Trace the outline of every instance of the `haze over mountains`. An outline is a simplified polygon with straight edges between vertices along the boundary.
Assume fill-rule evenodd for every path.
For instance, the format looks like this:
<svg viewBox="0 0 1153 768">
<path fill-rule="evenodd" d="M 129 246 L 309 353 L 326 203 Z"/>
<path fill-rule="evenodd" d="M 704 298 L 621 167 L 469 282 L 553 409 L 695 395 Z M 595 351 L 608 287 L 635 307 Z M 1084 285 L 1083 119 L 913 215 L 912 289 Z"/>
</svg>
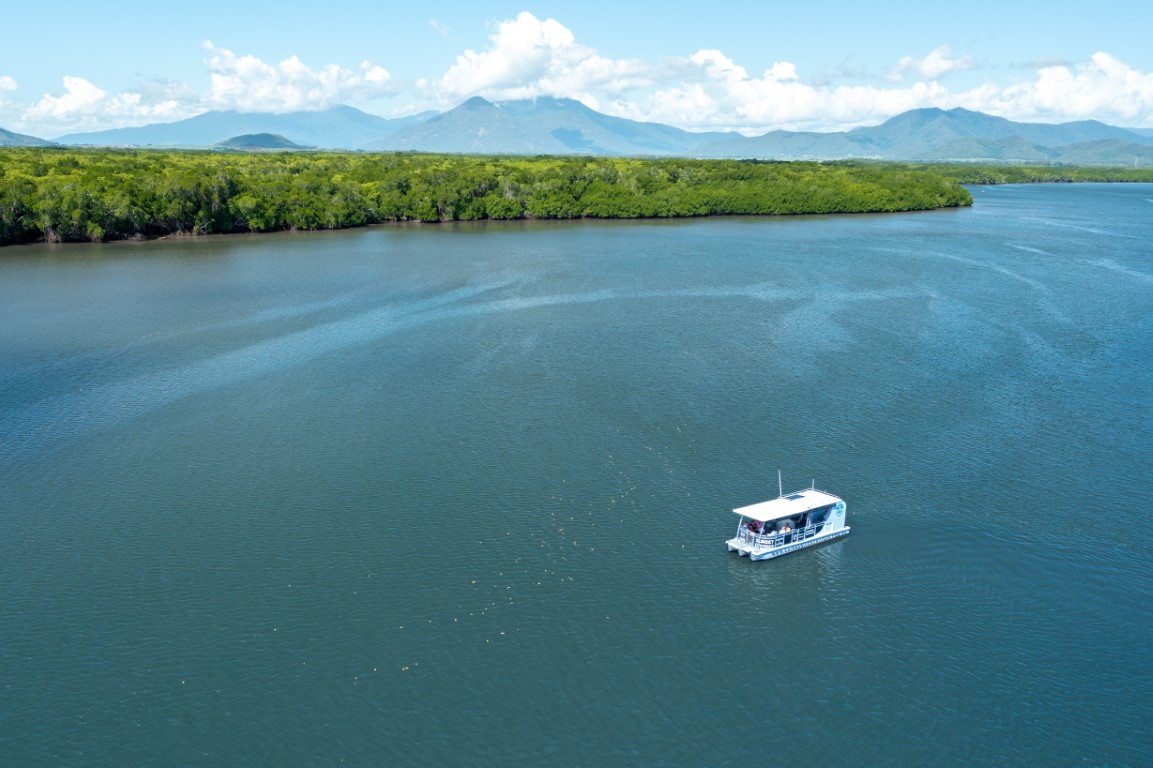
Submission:
<svg viewBox="0 0 1153 768">
<path fill-rule="evenodd" d="M 832 133 L 775 131 L 751 138 L 734 132 L 690 132 L 667 125 L 634 121 L 598 113 L 575 100 L 552 98 L 495 103 L 476 97 L 445 113 L 386 119 L 344 105 L 317 112 L 271 113 L 208 112 L 179 122 L 66 135 L 55 142 L 68 145 L 212 147 L 242 135 L 275 134 L 297 145 L 330 149 L 384 151 L 414 151 L 481 154 L 558 154 L 780 159 L 828 159 L 862 158 L 917 161 L 976 161 L 1093 164 L 1153 165 L 1153 131 L 1125 129 L 1090 120 L 1060 124 L 1020 123 L 964 109 L 916 109 L 897 115 L 880 125 Z M 46 141 L 0 130 L 0 146 L 29 146 Z"/>
<path fill-rule="evenodd" d="M 241 135 L 266 134 L 280 135 L 299 145 L 333 149 L 359 149 L 411 123 L 426 119 L 429 115 L 389 120 L 348 106 L 339 106 L 321 111 L 301 111 L 282 114 L 228 111 L 211 111 L 180 121 L 86 133 L 69 134 L 56 139 L 56 143 L 72 145 L 126 146 L 211 146 Z"/>
<path fill-rule="evenodd" d="M 573 99 L 541 98 L 496 104 L 475 96 L 454 109 L 398 131 L 375 143 L 373 149 L 482 153 L 698 156 L 709 143 L 739 134 L 718 132 L 694 133 L 658 123 L 645 123 L 604 115 Z"/>
</svg>

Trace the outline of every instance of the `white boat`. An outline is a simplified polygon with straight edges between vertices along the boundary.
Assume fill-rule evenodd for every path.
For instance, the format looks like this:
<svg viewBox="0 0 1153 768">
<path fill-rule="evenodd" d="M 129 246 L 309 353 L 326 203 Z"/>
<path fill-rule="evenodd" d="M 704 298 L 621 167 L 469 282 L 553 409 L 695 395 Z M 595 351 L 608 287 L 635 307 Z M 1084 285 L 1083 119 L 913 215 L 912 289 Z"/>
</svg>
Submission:
<svg viewBox="0 0 1153 768">
<path fill-rule="evenodd" d="M 838 497 L 811 487 L 770 500 L 732 510 L 741 518 L 736 536 L 726 542 L 727 548 L 753 560 L 766 560 L 846 536 L 851 530 L 845 523 L 846 504 Z"/>
</svg>

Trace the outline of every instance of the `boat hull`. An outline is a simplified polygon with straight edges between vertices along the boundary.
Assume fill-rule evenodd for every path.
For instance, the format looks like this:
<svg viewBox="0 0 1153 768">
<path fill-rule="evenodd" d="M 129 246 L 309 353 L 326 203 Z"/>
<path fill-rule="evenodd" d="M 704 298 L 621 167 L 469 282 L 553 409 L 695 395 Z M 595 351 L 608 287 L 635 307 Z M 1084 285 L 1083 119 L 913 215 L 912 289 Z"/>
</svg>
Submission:
<svg viewBox="0 0 1153 768">
<path fill-rule="evenodd" d="M 773 559 L 789 553 L 808 548 L 844 537 L 849 534 L 851 528 L 846 526 L 837 530 L 815 536 L 801 541 L 770 548 L 754 548 L 739 542 L 734 544 L 735 540 L 730 540 L 727 544 L 729 551 L 736 551 L 742 556 L 748 556 L 751 560 L 758 561 Z"/>
</svg>

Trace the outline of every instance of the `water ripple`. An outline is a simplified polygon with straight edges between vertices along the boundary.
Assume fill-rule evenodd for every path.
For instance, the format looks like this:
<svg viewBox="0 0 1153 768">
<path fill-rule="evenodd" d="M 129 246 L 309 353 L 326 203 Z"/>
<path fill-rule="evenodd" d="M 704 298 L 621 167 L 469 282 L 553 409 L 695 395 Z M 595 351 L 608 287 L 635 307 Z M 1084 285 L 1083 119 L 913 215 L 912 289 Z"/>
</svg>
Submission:
<svg viewBox="0 0 1153 768">
<path fill-rule="evenodd" d="M 748 286 L 635 291 L 609 289 L 579 293 L 485 299 L 481 297 L 512 287 L 511 281 L 463 287 L 423 300 L 386 307 L 270 339 L 204 360 L 83 391 L 77 395 L 48 398 L 23 408 L 12 409 L 0 419 L 0 433 L 6 436 L 0 447 L 0 463 L 11 461 L 14 457 L 36 451 L 58 439 L 126 420 L 195 394 L 300 365 L 328 353 L 371 342 L 389 334 L 432 322 L 502 313 L 603 302 L 685 298 L 706 299 L 744 298 L 766 303 L 805 298 L 811 303 L 787 315 L 781 327 L 786 331 L 825 322 L 824 345 L 834 343 L 838 337 L 827 320 L 830 310 L 856 302 L 908 297 L 922 293 L 901 289 L 855 292 L 822 291 L 820 311 L 811 302 L 812 292 L 777 288 L 762 284 Z M 317 305 L 308 310 L 283 309 L 253 317 L 296 316 L 315 310 Z M 328 301 L 326 308 L 337 305 Z"/>
</svg>

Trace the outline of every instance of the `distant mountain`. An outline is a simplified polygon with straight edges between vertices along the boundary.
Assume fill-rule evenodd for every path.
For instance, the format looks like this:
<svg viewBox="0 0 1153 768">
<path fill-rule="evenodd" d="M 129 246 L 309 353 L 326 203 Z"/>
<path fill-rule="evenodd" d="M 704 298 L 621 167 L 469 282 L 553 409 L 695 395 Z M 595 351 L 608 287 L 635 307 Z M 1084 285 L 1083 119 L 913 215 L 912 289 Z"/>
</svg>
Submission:
<svg viewBox="0 0 1153 768">
<path fill-rule="evenodd" d="M 1040 163 L 1053 162 L 1056 156 L 1053 151 L 1031 143 L 1020 136 L 1011 136 L 1006 138 L 990 139 L 972 137 L 948 141 L 922 153 L 917 159 L 935 161 L 976 161 L 985 160 L 1011 162 L 1029 162 Z"/>
<path fill-rule="evenodd" d="M 1058 124 L 1021 123 L 965 109 L 915 109 L 895 116 L 878 125 L 828 133 L 777 130 L 751 137 L 732 132 L 694 133 L 658 123 L 647 123 L 604 115 L 573 99 L 549 98 L 496 102 L 475 96 L 448 112 L 390 120 L 344 106 L 318 112 L 266 113 L 210 112 L 183 121 L 60 137 L 60 143 L 108 145 L 211 146 L 238 136 L 270 133 L 297 145 L 339 149 L 489 154 L 527 154 L 649 156 L 823 160 L 859 158 L 905 161 L 972 161 L 1152 165 L 1153 130 L 1129 130 L 1090 120 Z"/>
<path fill-rule="evenodd" d="M 706 145 L 700 152 L 706 156 L 796 159 L 872 158 L 890 160 L 1014 160 L 1034 162 L 1064 162 L 1060 148 L 1083 143 L 1114 142 L 1086 155 L 1102 157 L 1100 162 L 1109 163 L 1128 154 L 1128 164 L 1134 161 L 1130 146 L 1153 146 L 1153 137 L 1094 121 L 1083 121 L 1060 124 L 1017 123 L 1006 119 L 959 108 L 946 111 L 936 108 L 911 110 L 895 116 L 877 126 L 857 128 L 847 132 L 815 133 L 776 131 L 757 137 L 738 137 Z"/>
<path fill-rule="evenodd" d="M 847 134 L 857 143 L 877 149 L 880 154 L 898 159 L 915 158 L 947 142 L 965 138 L 1002 139 L 1018 136 L 1030 143 L 1045 147 L 1055 147 L 1090 141 L 1112 139 L 1136 143 L 1153 143 L 1153 139 L 1095 121 L 1082 121 L 1058 124 L 1020 123 L 974 111 L 957 108 L 952 110 L 928 109 L 911 110 L 896 116 L 879 126 L 854 129 Z"/>
<path fill-rule="evenodd" d="M 112 146 L 211 146 L 235 136 L 250 134 L 277 134 L 301 145 L 338 149 L 360 149 L 390 133 L 425 119 L 427 115 L 389 120 L 348 106 L 337 106 L 324 111 L 296 112 L 281 114 L 214 111 L 176 122 L 61 136 L 57 141 L 62 144 Z"/>
<path fill-rule="evenodd" d="M 821 159 L 863 157 L 871 155 L 871 151 L 856 143 L 844 133 L 797 132 L 778 130 L 760 136 L 750 137 L 734 134 L 723 140 L 706 143 L 699 148 L 698 154 L 709 157 L 780 159 Z"/>
<path fill-rule="evenodd" d="M 303 149 L 307 148 L 293 142 L 278 134 L 261 133 L 237 136 L 216 144 L 215 147 L 227 149 L 246 150 L 266 150 Z"/>
<path fill-rule="evenodd" d="M 1094 165 L 1115 165 L 1148 166 L 1153 165 L 1153 145 L 1138 145 L 1113 139 L 1085 142 L 1059 148 L 1056 161 L 1067 164 Z"/>
<path fill-rule="evenodd" d="M 573 99 L 543 98 L 495 103 L 475 96 L 455 108 L 398 131 L 371 145 L 370 149 L 492 154 L 678 155 L 695 155 L 704 144 L 737 134 L 715 133 L 693 133 L 662 124 L 640 122 L 604 115 Z"/>
<path fill-rule="evenodd" d="M 31 136 L 16 133 L 0 128 L 0 147 L 20 147 L 43 146 L 53 146 L 54 143 L 46 140 Z"/>
</svg>

